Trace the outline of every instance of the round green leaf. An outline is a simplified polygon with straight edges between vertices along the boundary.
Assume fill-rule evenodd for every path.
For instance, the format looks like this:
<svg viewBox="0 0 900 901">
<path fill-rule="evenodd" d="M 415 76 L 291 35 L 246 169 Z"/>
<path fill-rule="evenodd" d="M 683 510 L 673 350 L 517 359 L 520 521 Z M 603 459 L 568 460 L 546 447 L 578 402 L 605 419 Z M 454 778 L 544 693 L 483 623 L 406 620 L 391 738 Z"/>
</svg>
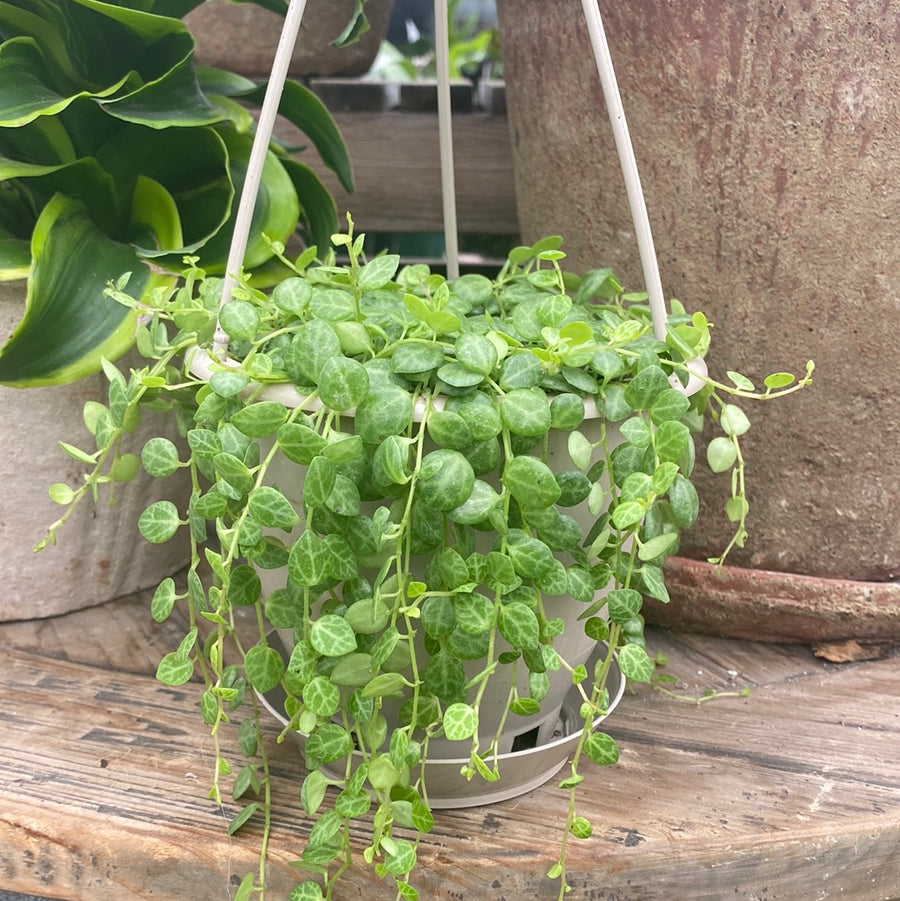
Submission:
<svg viewBox="0 0 900 901">
<path fill-rule="evenodd" d="M 151 616 L 155 622 L 162 622 L 166 620 L 173 609 L 176 598 L 175 584 L 173 579 L 169 577 L 165 579 L 159 584 L 154 593 L 151 603 Z"/>
<path fill-rule="evenodd" d="M 324 896 L 320 884 L 311 880 L 307 880 L 293 887 L 290 894 L 289 901 L 323 901 Z"/>
<path fill-rule="evenodd" d="M 308 305 L 312 295 L 312 286 L 306 279 L 298 277 L 285 278 L 274 287 L 271 297 L 273 302 L 281 310 L 298 316 L 303 313 Z"/>
<path fill-rule="evenodd" d="M 388 435 L 402 435 L 409 425 L 412 416 L 413 402 L 411 395 L 398 386 L 386 384 L 372 389 L 364 400 L 358 405 L 355 415 L 356 433 L 366 444 L 379 445 Z"/>
<path fill-rule="evenodd" d="M 532 716 L 540 712 L 540 703 L 534 699 L 529 697 L 521 697 L 515 699 L 510 705 L 510 712 L 516 715 L 523 716 Z"/>
<path fill-rule="evenodd" d="M 263 645 L 256 645 L 247 651 L 244 662 L 244 666 L 248 681 L 255 690 L 264 693 L 270 691 L 279 683 L 284 672 L 284 662 L 280 654 L 276 649 Z"/>
<path fill-rule="evenodd" d="M 315 456 L 322 452 L 326 445 L 326 440 L 311 427 L 298 423 L 287 423 L 278 430 L 277 437 L 278 446 L 287 458 L 294 462 L 306 465 L 310 463 Z"/>
<path fill-rule="evenodd" d="M 334 323 L 339 321 L 351 319 L 357 314 L 353 296 L 350 292 L 344 290 L 332 288 L 319 288 L 314 291 L 310 304 L 311 313 L 318 319 Z"/>
<path fill-rule="evenodd" d="M 464 451 L 473 444 L 473 438 L 467 423 L 458 413 L 449 411 L 438 411 L 433 413 L 428 417 L 427 426 L 429 436 L 438 446 Z"/>
<path fill-rule="evenodd" d="M 555 567 L 556 560 L 548 546 L 542 541 L 536 538 L 528 537 L 519 537 L 509 542 L 508 555 L 517 574 L 526 579 L 534 579 L 550 573 Z"/>
<path fill-rule="evenodd" d="M 343 617 L 333 614 L 326 614 L 311 624 L 310 631 L 310 642 L 313 648 L 325 657 L 339 657 L 356 651 L 357 647 L 356 635 L 350 625 Z"/>
<path fill-rule="evenodd" d="M 229 370 L 224 370 L 214 373 L 209 380 L 209 385 L 212 390 L 218 397 L 227 399 L 238 396 L 248 385 L 250 380 L 247 375 Z"/>
<path fill-rule="evenodd" d="M 502 432 L 502 420 L 496 406 L 492 403 L 482 403 L 474 401 L 467 401 L 461 405 L 457 411 L 459 415 L 464 421 L 473 440 L 477 442 L 483 442 L 495 437 Z"/>
<path fill-rule="evenodd" d="M 765 387 L 770 390 L 776 390 L 790 386 L 795 380 L 794 374 L 784 372 L 779 372 L 768 375 L 764 380 Z"/>
<path fill-rule="evenodd" d="M 293 369 L 315 383 L 317 381 L 322 368 L 328 360 L 341 354 L 340 341 L 334 328 L 329 322 L 319 319 L 313 319 L 306 324 L 301 331 L 296 334 L 291 343 L 291 357 Z"/>
<path fill-rule="evenodd" d="M 177 448 L 169 439 L 162 437 L 154 437 L 145 443 L 141 455 L 141 462 L 144 468 L 151 476 L 160 478 L 172 475 L 179 467 L 179 457 Z"/>
<path fill-rule="evenodd" d="M 732 439 L 724 436 L 717 436 L 711 440 L 707 448 L 707 460 L 710 470 L 717 473 L 726 471 L 734 465 L 737 459 L 737 449 Z"/>
<path fill-rule="evenodd" d="M 468 368 L 461 363 L 457 362 L 451 362 L 443 364 L 438 370 L 437 373 L 438 378 L 448 385 L 454 388 L 464 389 L 474 387 L 478 385 L 483 381 L 484 377 L 480 372 L 476 372 Z"/>
<path fill-rule="evenodd" d="M 692 439 L 688 428 L 683 423 L 676 421 L 666 421 L 661 424 L 656 432 L 654 440 L 655 450 L 660 462 L 671 462 L 678 463 L 688 450 Z"/>
<path fill-rule="evenodd" d="M 643 647 L 635 644 L 628 644 L 618 650 L 618 661 L 620 669 L 627 679 L 635 682 L 646 683 L 651 680 L 655 671 L 655 665 Z"/>
<path fill-rule="evenodd" d="M 259 576 L 254 568 L 246 563 L 232 568 L 227 590 L 227 598 L 230 604 L 242 606 L 252 606 L 259 600 L 261 593 L 261 584 Z"/>
<path fill-rule="evenodd" d="M 405 678 L 401 673 L 388 672 L 379 674 L 367 682 L 360 692 L 360 697 L 365 698 L 386 697 L 398 695 L 407 684 Z"/>
<path fill-rule="evenodd" d="M 369 598 L 357 601 L 348 608 L 344 615 L 345 620 L 356 634 L 376 634 L 385 628 L 391 619 L 391 609 L 382 601 Z"/>
<path fill-rule="evenodd" d="M 339 710 L 341 698 L 340 689 L 325 676 L 316 676 L 302 688 L 302 696 L 304 704 L 319 717 L 331 717 Z"/>
<path fill-rule="evenodd" d="M 620 530 L 626 530 L 636 525 L 643 519 L 645 512 L 645 507 L 640 503 L 636 501 L 626 501 L 628 502 L 618 504 L 612 514 L 612 521 L 615 527 Z"/>
<path fill-rule="evenodd" d="M 363 653 L 350 653 L 339 660 L 330 675 L 331 681 L 337 685 L 353 687 L 359 687 L 367 683 L 372 678 L 373 660 L 371 655 Z"/>
<path fill-rule="evenodd" d="M 651 442 L 651 433 L 650 428 L 642 416 L 637 415 L 628 419 L 620 424 L 619 428 L 623 436 L 628 443 L 639 448 L 645 448 L 649 446 Z"/>
<path fill-rule="evenodd" d="M 386 791 L 390 789 L 399 782 L 400 776 L 399 772 L 387 755 L 383 754 L 377 756 L 370 762 L 368 770 L 368 779 L 373 788 L 379 791 Z"/>
<path fill-rule="evenodd" d="M 369 378 L 367 370 L 360 362 L 344 356 L 334 356 L 322 366 L 319 376 L 319 392 L 323 403 L 330 409 L 341 412 L 356 407 L 363 401 L 369 389 Z"/>
<path fill-rule="evenodd" d="M 551 425 L 554 428 L 567 431 L 578 428 L 584 420 L 585 411 L 583 398 L 576 394 L 567 392 L 554 396 L 550 403 Z"/>
<path fill-rule="evenodd" d="M 617 623 L 623 623 L 637 615 L 642 607 L 642 598 L 640 593 L 633 589 L 622 589 L 612 589 L 607 596 L 607 601 L 610 621 Z"/>
<path fill-rule="evenodd" d="M 331 569 L 331 551 L 319 536 L 307 528 L 300 536 L 291 549 L 288 560 L 288 569 L 290 580 L 295 584 L 302 587 L 313 587 L 322 583 L 329 577 Z"/>
<path fill-rule="evenodd" d="M 470 273 L 461 276 L 451 284 L 451 289 L 454 294 L 463 299 L 465 303 L 471 307 L 482 306 L 491 300 L 494 287 L 493 282 L 485 276 L 477 273 Z"/>
<path fill-rule="evenodd" d="M 261 486 L 251 494 L 248 502 L 249 510 L 261 526 L 289 531 L 299 522 L 300 518 L 291 503 L 277 489 L 267 486 Z"/>
<path fill-rule="evenodd" d="M 439 651 L 430 658 L 426 664 L 423 675 L 425 689 L 439 699 L 449 704 L 457 702 L 464 689 L 467 680 L 464 667 L 460 659 L 447 651 Z"/>
<path fill-rule="evenodd" d="M 639 549 L 638 554 L 639 559 L 643 562 L 651 561 L 661 556 L 670 554 L 678 543 L 679 539 L 678 533 L 673 532 L 658 535 L 643 543 Z"/>
<path fill-rule="evenodd" d="M 156 544 L 164 543 L 172 538 L 181 524 L 177 508 L 171 501 L 163 500 L 152 504 L 143 511 L 139 517 L 138 526 L 141 535 L 150 542 Z"/>
<path fill-rule="evenodd" d="M 655 400 L 670 388 L 665 371 L 657 365 L 652 365 L 641 369 L 625 387 L 624 399 L 633 410 L 647 409 L 651 407 Z"/>
<path fill-rule="evenodd" d="M 237 457 L 232 454 L 223 452 L 213 458 L 213 465 L 218 476 L 234 488 L 241 495 L 249 493 L 253 489 L 254 478 L 247 466 Z"/>
<path fill-rule="evenodd" d="M 522 455 L 514 457 L 507 461 L 502 478 L 503 483 L 517 501 L 524 507 L 544 508 L 555 504 L 561 494 L 561 489 L 552 470 L 544 463 L 535 457 Z"/>
<path fill-rule="evenodd" d="M 452 607 L 456 623 L 462 631 L 472 635 L 478 635 L 486 633 L 491 629 L 494 621 L 494 604 L 489 598 L 477 593 L 465 593 L 453 597 Z"/>
<path fill-rule="evenodd" d="M 533 610 L 525 604 L 520 602 L 512 602 L 501 607 L 499 623 L 500 632 L 513 648 L 520 649 L 533 649 L 537 647 L 540 641 L 540 628 L 537 616 Z"/>
<path fill-rule="evenodd" d="M 465 703 L 455 703 L 448 706 L 444 713 L 443 720 L 444 731 L 447 739 L 453 741 L 460 741 L 470 739 L 477 733 L 478 725 L 478 714 L 476 709 Z"/>
<path fill-rule="evenodd" d="M 670 507 L 678 525 L 683 529 L 687 529 L 695 522 L 699 512 L 699 499 L 696 489 L 690 481 L 679 474 L 675 479 L 669 491 Z"/>
<path fill-rule="evenodd" d="M 443 347 L 435 342 L 412 342 L 401 344 L 395 348 L 390 360 L 390 367 L 393 372 L 405 375 L 421 375 L 437 369 L 443 364 L 445 359 Z"/>
<path fill-rule="evenodd" d="M 405 484 L 410 480 L 409 463 L 409 450 L 412 440 L 395 435 L 389 435 L 378 445 L 373 456 L 373 475 L 377 485 L 380 479 L 385 479 L 389 484 L 401 485 Z"/>
<path fill-rule="evenodd" d="M 140 462 L 138 458 L 135 454 L 127 453 L 117 457 L 110 469 L 110 475 L 116 482 L 130 482 L 136 477 L 140 469 Z"/>
<path fill-rule="evenodd" d="M 362 290 L 368 291 L 382 288 L 389 284 L 396 274 L 400 261 L 399 254 L 382 254 L 370 260 L 357 274 L 357 286 Z"/>
<path fill-rule="evenodd" d="M 172 652 L 164 656 L 157 667 L 156 678 L 165 685 L 178 686 L 186 683 L 192 678 L 194 667 L 193 660 L 183 654 Z"/>
<path fill-rule="evenodd" d="M 220 439 L 216 433 L 208 429 L 197 428 L 188 431 L 187 436 L 188 445 L 195 456 L 204 459 L 211 459 L 217 454 L 223 451 Z"/>
<path fill-rule="evenodd" d="M 568 435 L 567 444 L 568 453 L 573 465 L 582 472 L 586 473 L 590 468 L 593 451 L 593 446 L 590 442 L 581 432 L 573 431 Z"/>
<path fill-rule="evenodd" d="M 659 394 L 650 406 L 650 415 L 653 422 L 658 424 L 670 420 L 679 420 L 690 409 L 690 399 L 683 393 L 673 388 L 669 388 Z"/>
<path fill-rule="evenodd" d="M 584 750 L 589 759 L 594 763 L 600 765 L 613 765 L 619 760 L 619 749 L 614 739 L 606 733 L 597 732 L 591 734 L 585 742 Z"/>
<path fill-rule="evenodd" d="M 528 350 L 512 354 L 505 359 L 501 368 L 499 383 L 502 389 L 507 391 L 538 386 L 544 376 L 544 368 L 539 358 Z"/>
<path fill-rule="evenodd" d="M 303 482 L 303 497 L 306 505 L 313 508 L 325 505 L 335 485 L 336 471 L 335 463 L 321 455 L 314 458 L 307 469 L 306 476 Z"/>
<path fill-rule="evenodd" d="M 549 431 L 551 423 L 551 414 L 546 394 L 539 387 L 512 389 L 500 400 L 500 414 L 504 424 L 513 434 L 528 437 L 541 437 Z"/>
<path fill-rule="evenodd" d="M 571 823 L 569 829 L 573 836 L 580 839 L 587 839 L 592 835 L 593 831 L 591 824 L 586 818 L 579 816 L 575 816 Z"/>
<path fill-rule="evenodd" d="M 726 404 L 721 413 L 720 422 L 721 426 L 726 435 L 733 436 L 740 436 L 746 433 L 750 427 L 750 423 L 748 418 L 740 408 L 732 404 Z"/>
<path fill-rule="evenodd" d="M 484 336 L 470 333 L 464 333 L 456 340 L 455 351 L 457 361 L 468 369 L 483 376 L 489 375 L 494 369 L 498 362 L 498 355 L 497 350 L 492 342 Z"/>
<path fill-rule="evenodd" d="M 63 506 L 71 504 L 75 497 L 75 492 L 70 486 L 64 483 L 54 483 L 49 490 L 49 496 L 53 502 Z"/>
<path fill-rule="evenodd" d="M 463 525 L 474 525 L 483 521 L 488 517 L 492 510 L 496 509 L 501 499 L 490 485 L 479 479 L 475 479 L 470 496 L 460 505 L 447 512 L 447 516 L 452 520 Z"/>
<path fill-rule="evenodd" d="M 459 452 L 451 449 L 440 449 L 431 452 L 424 457 L 421 464 L 418 485 L 422 500 L 432 508 L 441 511 L 448 511 L 460 506 L 470 497 L 474 486 L 475 476 L 471 463 Z"/>
<path fill-rule="evenodd" d="M 283 425 L 287 417 L 287 411 L 282 404 L 271 401 L 264 401 L 248 405 L 234 413 L 230 422 L 245 435 L 256 438 L 272 435 Z"/>
<path fill-rule="evenodd" d="M 451 633 L 456 624 L 454 604 L 448 596 L 434 596 L 426 599 L 421 609 L 421 623 L 426 635 L 431 638 L 437 640 L 445 637 Z"/>
<path fill-rule="evenodd" d="M 256 338 L 260 322 L 260 313 L 252 303 L 242 300 L 231 300 L 219 309 L 219 322 L 222 328 L 232 340 L 252 340 Z"/>
</svg>

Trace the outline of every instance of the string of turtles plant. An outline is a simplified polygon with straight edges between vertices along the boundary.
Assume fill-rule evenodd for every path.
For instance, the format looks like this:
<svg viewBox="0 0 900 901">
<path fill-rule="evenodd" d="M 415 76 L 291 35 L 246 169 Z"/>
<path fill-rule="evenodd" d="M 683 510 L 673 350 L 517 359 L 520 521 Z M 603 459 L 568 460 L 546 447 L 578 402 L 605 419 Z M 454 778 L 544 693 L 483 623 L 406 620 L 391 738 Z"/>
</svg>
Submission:
<svg viewBox="0 0 900 901">
<path fill-rule="evenodd" d="M 108 362 L 109 402 L 84 408 L 95 449 L 60 445 L 87 468 L 81 485 L 54 484 L 50 495 L 65 509 L 40 546 L 53 542 L 78 501 L 133 478 L 141 468 L 158 479 L 189 468 L 193 489 L 186 512 L 164 499 L 146 508 L 137 525 L 146 540 L 163 543 L 187 532 L 193 552 L 184 587 L 164 578 L 152 597 L 152 618 L 163 622 L 178 604 L 187 612 L 188 634 L 159 664 L 157 677 L 170 686 L 201 677 L 200 710 L 216 741 L 217 764 L 211 798 L 253 799 L 231 820 L 229 831 L 261 819 L 263 837 L 258 871 L 245 875 L 237 901 L 266 892 L 266 850 L 271 830 L 272 789 L 257 694 L 283 687 L 288 727 L 306 737 L 302 803 L 312 822 L 298 865 L 310 875 L 291 892 L 291 901 L 331 898 L 338 879 L 351 865 L 351 823 L 365 819 L 371 831 L 362 857 L 381 876 L 394 880 L 398 899 L 418 898 L 413 876 L 419 842 L 435 823 L 426 786 L 430 743 L 437 737 L 469 742 L 466 778 L 497 781 L 499 729 L 509 720 L 539 710 L 553 672 L 564 671 L 580 693 L 582 726 L 575 754 L 560 785 L 568 795 L 560 854 L 549 870 L 565 895 L 567 842 L 592 833 L 576 802 L 584 760 L 611 765 L 619 756 L 614 738 L 592 727 L 608 704 L 607 677 L 615 661 L 627 679 L 646 683 L 655 671 L 643 641 L 642 598 L 668 599 L 661 565 L 698 514 L 693 439 L 708 413 L 723 432 L 709 444 L 708 465 L 732 478 L 726 515 L 736 525 L 730 547 L 744 543 L 748 510 L 740 439 L 750 425 L 736 399 L 772 400 L 810 384 L 812 363 L 802 379 L 776 372 L 758 392 L 744 375 L 730 372 L 728 384 L 708 378 L 691 398 L 680 389 L 709 345 L 709 322 L 673 303 L 666 342 L 654 338 L 644 296 L 626 294 L 608 268 L 579 277 L 564 272 L 558 237 L 514 249 L 495 281 L 471 273 L 453 281 L 387 254 L 366 259 L 348 217 L 349 231 L 332 239 L 350 262 L 339 264 L 332 248 L 319 261 L 315 247 L 290 260 L 280 244 L 272 248 L 293 273 L 267 295 L 243 283 L 219 312 L 220 281 L 191 266 L 177 289 L 160 289 L 145 307 L 127 295 L 126 275 L 108 294 L 143 315 L 136 344 L 148 363 L 125 374 Z M 147 441 L 139 458 L 122 450 L 122 440 L 146 409 L 167 411 L 179 420 L 187 450 L 160 436 Z M 481 746 L 478 729 L 481 701 L 492 678 L 506 677 L 510 688 L 496 737 Z M 553 641 L 567 629 L 581 629 L 607 647 L 595 667 L 562 659 Z M 215 361 L 208 381 L 190 371 L 194 354 L 211 351 L 217 318 L 229 339 L 228 360 Z M 560 471 L 547 464 L 549 434 L 566 433 L 567 460 Z M 554 616 L 554 599 L 562 594 L 582 602 L 578 623 Z M 265 393 L 272 383 L 288 383 L 307 399 L 289 407 Z M 270 643 L 271 628 L 294 631 L 287 660 Z M 244 764 L 231 760 L 221 735 L 234 727 Z M 252 636 L 237 626 L 241 610 L 251 612 Z M 262 581 L 284 572 L 277 589 L 263 592 Z M 299 506 L 289 499 L 291 486 L 303 485 Z M 525 692 L 509 671 L 527 673 Z M 587 506 L 586 526 L 571 514 Z"/>
</svg>

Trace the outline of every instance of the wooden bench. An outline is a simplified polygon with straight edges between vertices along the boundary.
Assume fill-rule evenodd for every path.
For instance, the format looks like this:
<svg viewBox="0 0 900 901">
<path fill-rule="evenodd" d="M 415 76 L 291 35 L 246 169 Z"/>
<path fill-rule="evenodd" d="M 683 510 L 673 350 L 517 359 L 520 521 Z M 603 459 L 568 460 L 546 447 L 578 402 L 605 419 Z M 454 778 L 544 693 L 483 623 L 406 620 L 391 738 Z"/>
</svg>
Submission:
<svg viewBox="0 0 900 901">
<path fill-rule="evenodd" d="M 650 649 L 666 654 L 685 694 L 753 688 L 750 697 L 725 697 L 698 705 L 673 699 L 647 686 L 632 687 L 607 725 L 622 747 L 621 761 L 612 768 L 589 767 L 580 811 L 594 823 L 594 837 L 573 844 L 570 859 L 571 901 L 686 901 L 733 898 L 760 901 L 885 901 L 900 895 L 900 656 L 840 666 L 817 660 L 807 648 L 758 644 L 650 631 Z M 178 623 L 152 624 L 147 593 L 56 619 L 0 625 L 0 891 L 71 901 L 220 901 L 231 896 L 243 875 L 255 867 L 259 831 L 252 826 L 229 838 L 225 826 L 238 807 L 220 808 L 208 799 L 213 759 L 212 741 L 197 712 L 198 687 L 166 688 L 151 676 L 160 655 L 175 647 L 182 633 Z M 558 851 L 564 794 L 552 783 L 522 798 L 487 807 L 437 812 L 434 832 L 423 840 L 415 882 L 424 901 L 519 901 L 556 898 L 556 884 L 543 877 Z M 308 824 L 298 801 L 304 770 L 293 744 L 274 745 L 274 727 L 269 735 L 278 791 L 267 899 L 286 899 L 297 875 L 289 863 L 298 856 Z M 335 901 L 393 899 L 393 892 L 361 864 L 347 874 Z"/>
<path fill-rule="evenodd" d="M 341 216 L 349 209 L 360 232 L 443 233 L 443 219 L 436 87 L 428 84 L 404 85 L 348 79 L 312 79 L 311 86 L 333 114 L 343 134 L 353 163 L 357 190 L 347 195 L 331 172 L 323 167 L 313 151 L 301 154 L 299 159 L 315 170 L 335 196 Z M 519 232 L 509 131 L 503 82 L 487 82 L 476 90 L 467 84 L 456 84 L 452 94 L 455 179 L 460 234 L 516 236 Z M 307 139 L 289 126 L 281 125 L 276 133 L 290 144 L 308 144 Z"/>
</svg>

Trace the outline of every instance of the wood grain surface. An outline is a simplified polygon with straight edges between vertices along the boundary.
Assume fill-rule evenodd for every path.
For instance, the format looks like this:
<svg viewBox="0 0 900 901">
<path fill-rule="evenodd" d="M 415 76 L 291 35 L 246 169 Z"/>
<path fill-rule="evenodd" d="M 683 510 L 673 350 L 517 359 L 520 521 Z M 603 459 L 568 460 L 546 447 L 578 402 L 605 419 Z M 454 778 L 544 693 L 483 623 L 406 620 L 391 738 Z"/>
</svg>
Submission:
<svg viewBox="0 0 900 901">
<path fill-rule="evenodd" d="M 334 114 L 351 154 L 356 184 L 354 194 L 346 194 L 332 174 L 309 152 L 298 158 L 314 169 L 335 197 L 342 221 L 346 210 L 352 213 L 358 232 L 423 232 L 444 233 L 437 114 L 393 112 L 338 112 Z M 452 116 L 458 227 L 460 233 L 517 235 L 519 231 L 507 117 L 473 113 Z M 278 136 L 291 144 L 307 144 L 301 133 L 286 124 L 278 127 Z"/>
<path fill-rule="evenodd" d="M 646 687 L 631 688 L 608 726 L 623 750 L 620 762 L 612 768 L 588 767 L 580 812 L 594 822 L 593 838 L 573 844 L 570 856 L 571 901 L 692 901 L 734 898 L 758 901 L 884 900 L 900 898 L 900 754 L 900 657 L 840 666 L 821 662 L 804 647 L 774 646 L 652 631 L 651 649 L 666 654 L 685 694 L 752 687 L 750 698 L 727 697 L 699 705 L 673 699 Z M 167 688 L 150 676 L 158 655 L 178 643 L 177 622 L 154 627 L 146 612 L 146 595 L 58 619 L 0 627 L 0 889 L 68 901 L 217 901 L 230 898 L 243 875 L 255 866 L 259 829 L 252 824 L 230 839 L 224 825 L 239 808 L 230 802 L 222 810 L 207 797 L 212 778 L 213 743 L 197 712 L 198 687 Z M 435 829 L 423 842 L 415 882 L 425 901 L 512 901 L 556 898 L 555 884 L 543 876 L 557 854 L 565 798 L 553 783 L 522 798 L 487 807 L 437 812 Z M 293 744 L 275 745 L 273 728 L 269 734 L 277 792 L 267 899 L 287 899 L 308 823 L 298 801 L 303 770 Z M 336 893 L 336 901 L 391 899 L 394 893 L 359 864 Z M 222 736 L 226 749 L 236 745 L 232 728 Z M 361 826 L 353 836 L 357 850 L 366 842 Z"/>
</svg>

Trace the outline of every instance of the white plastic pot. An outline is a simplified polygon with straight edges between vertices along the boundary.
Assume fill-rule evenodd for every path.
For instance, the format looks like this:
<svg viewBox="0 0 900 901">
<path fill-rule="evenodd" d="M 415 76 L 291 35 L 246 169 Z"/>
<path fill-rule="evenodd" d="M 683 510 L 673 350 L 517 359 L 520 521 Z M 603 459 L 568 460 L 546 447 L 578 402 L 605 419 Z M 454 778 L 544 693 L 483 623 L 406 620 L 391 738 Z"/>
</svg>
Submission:
<svg viewBox="0 0 900 901">
<path fill-rule="evenodd" d="M 425 775 L 429 805 L 434 809 L 453 809 L 491 804 L 520 796 L 542 785 L 559 772 L 576 748 L 583 724 L 580 714 L 581 695 L 570 683 L 563 701 L 550 724 L 550 730 L 522 729 L 521 717 L 510 730 L 510 747 L 497 755 L 500 781 L 489 783 L 478 777 L 468 780 L 459 772 L 469 761 L 468 742 L 460 742 L 456 754 L 451 753 L 450 742 L 444 742 L 445 750 L 430 743 Z M 592 721 L 595 729 L 614 711 L 624 694 L 625 680 L 617 666 L 612 666 L 608 676 L 609 705 L 605 714 Z M 284 708 L 285 695 L 279 687 L 261 697 L 262 703 L 283 726 L 287 724 Z M 339 761 L 331 767 L 322 767 L 325 774 L 337 780 L 344 778 Z M 606 647 L 601 644 L 587 660 L 589 668 L 605 653 Z M 279 634 L 270 635 L 270 645 L 287 655 Z M 303 748 L 306 739 L 298 733 L 292 732 L 294 738 Z M 410 775 L 414 780 L 419 773 Z"/>
</svg>

